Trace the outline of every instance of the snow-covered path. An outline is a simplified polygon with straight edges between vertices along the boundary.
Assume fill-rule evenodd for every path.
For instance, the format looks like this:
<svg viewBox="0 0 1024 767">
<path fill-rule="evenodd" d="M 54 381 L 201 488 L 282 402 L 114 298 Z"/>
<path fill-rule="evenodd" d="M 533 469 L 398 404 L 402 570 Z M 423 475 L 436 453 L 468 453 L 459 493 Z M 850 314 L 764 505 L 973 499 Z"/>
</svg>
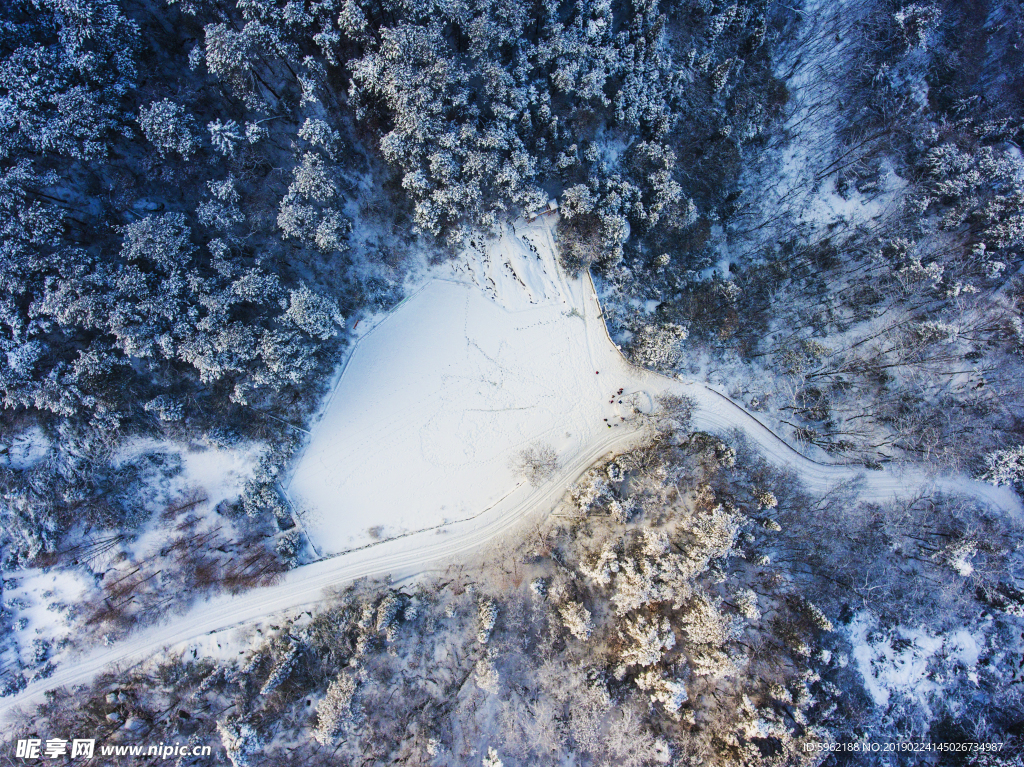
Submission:
<svg viewBox="0 0 1024 767">
<path fill-rule="evenodd" d="M 329 551 L 349 550 L 288 572 L 278 584 L 236 596 L 218 596 L 107 648 L 98 648 L 13 697 L 0 700 L 0 717 L 6 718 L 15 707 L 41 699 L 46 690 L 86 682 L 106 667 L 141 662 L 166 648 L 201 649 L 206 635 L 322 600 L 323 590 L 358 578 L 390 575 L 396 580 L 447 567 L 462 555 L 497 541 L 529 519 L 547 514 L 581 473 L 603 456 L 628 449 L 642 438 L 642 429 L 629 418 L 632 403 L 648 410 L 659 393 L 683 393 L 696 400 L 695 427 L 719 434 L 737 428 L 774 463 L 791 470 L 814 492 L 860 477 L 859 497 L 878 502 L 931 489 L 969 493 L 1009 513 L 1021 514 L 1020 501 L 1011 491 L 959 477 L 929 477 L 919 472 L 866 471 L 822 464 L 806 458 L 739 405 L 701 383 L 678 381 L 629 365 L 609 339 L 590 278 L 568 280 L 556 269 L 551 228 L 542 219 L 526 228 L 530 242 L 511 232 L 484 252 L 457 262 L 451 277 L 462 284 L 428 283 L 426 302 L 407 301 L 396 313 L 452 307 L 439 327 L 455 319 L 458 340 L 429 379 L 373 381 L 374 372 L 391 374 L 371 352 L 353 358 L 290 483 L 291 492 L 312 510 L 303 522 Z M 539 488 L 522 481 L 508 469 L 508 451 L 540 439 L 556 446 L 561 460 L 557 473 Z M 389 349 L 411 333 L 413 347 L 427 344 L 434 351 L 448 342 L 394 315 L 374 330 Z M 462 389 L 489 416 L 473 423 L 455 417 L 450 430 L 439 429 L 466 401 L 437 394 L 437 386 Z M 526 350 L 498 345 L 488 350 L 491 336 L 466 332 L 473 316 L 492 331 L 521 329 Z M 372 510 L 394 511 L 388 539 L 351 547 L 361 530 L 376 523 Z M 371 406 L 399 413 L 380 431 L 362 414 Z M 410 470 L 437 474 L 433 483 L 401 485 Z M 541 356 L 540 368 L 522 373 L 530 348 Z M 481 381 L 489 381 L 495 369 L 508 376 L 480 394 Z M 621 387 L 632 397 L 623 407 L 609 394 Z M 450 495 L 463 503 L 452 509 L 435 509 Z M 470 304 L 488 295 L 497 308 Z M 449 364 L 467 364 L 473 371 L 443 370 Z M 378 490 L 374 495 L 357 496 L 362 484 Z M 504 390 L 509 381 L 521 387 L 515 395 Z M 519 420 L 508 420 L 505 411 L 526 414 Z M 483 346 L 478 354 L 465 356 L 474 343 Z M 505 424 L 492 438 L 493 424 Z M 408 436 L 415 451 L 400 442 Z M 422 493 L 426 500 L 410 510 Z M 360 385 L 347 388 L 346 377 Z M 495 398 L 506 406 L 490 407 Z"/>
</svg>

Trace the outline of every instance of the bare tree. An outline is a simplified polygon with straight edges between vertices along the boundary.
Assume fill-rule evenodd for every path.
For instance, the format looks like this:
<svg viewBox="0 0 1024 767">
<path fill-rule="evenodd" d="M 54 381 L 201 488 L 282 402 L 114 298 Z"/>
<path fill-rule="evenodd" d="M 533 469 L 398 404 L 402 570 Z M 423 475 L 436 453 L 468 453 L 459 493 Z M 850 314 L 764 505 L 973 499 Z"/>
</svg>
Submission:
<svg viewBox="0 0 1024 767">
<path fill-rule="evenodd" d="M 531 485 L 538 487 L 555 473 L 559 467 L 558 455 L 550 445 L 542 444 L 536 444 L 517 452 L 510 462 L 513 469 L 527 480 Z"/>
</svg>

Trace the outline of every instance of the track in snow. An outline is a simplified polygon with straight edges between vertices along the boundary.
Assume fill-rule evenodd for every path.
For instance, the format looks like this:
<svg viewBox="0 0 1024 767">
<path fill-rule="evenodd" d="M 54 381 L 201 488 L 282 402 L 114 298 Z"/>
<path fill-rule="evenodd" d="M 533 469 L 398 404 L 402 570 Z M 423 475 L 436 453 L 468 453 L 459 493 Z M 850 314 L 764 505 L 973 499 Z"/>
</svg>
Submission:
<svg viewBox="0 0 1024 767">
<path fill-rule="evenodd" d="M 620 428 L 589 430 L 587 440 L 566 455 L 555 477 L 538 489 L 520 481 L 491 503 L 457 521 L 422 526 L 427 528 L 349 551 L 288 572 L 278 584 L 239 595 L 216 597 L 107 648 L 98 648 L 10 698 L 0 700 L 0 717 L 6 717 L 18 706 L 38 701 L 47 690 L 88 682 L 104 668 L 141 662 L 172 646 L 182 649 L 212 633 L 223 631 L 283 611 L 321 602 L 325 589 L 345 584 L 357 578 L 390 575 L 397 580 L 444 568 L 454 560 L 501 538 L 531 517 L 539 518 L 550 511 L 580 474 L 603 456 L 628 450 L 642 438 L 642 429 L 622 421 Z M 703 384 L 676 380 L 628 365 L 608 336 L 591 280 L 568 281 L 556 271 L 551 231 L 542 221 L 528 228 L 537 251 L 533 270 L 528 261 L 505 259 L 488 262 L 466 263 L 463 269 L 474 285 L 498 302 L 513 300 L 499 289 L 513 279 L 522 291 L 518 299 L 534 306 L 546 302 L 572 303 L 576 313 L 565 312 L 567 323 L 583 322 L 583 332 L 575 334 L 573 343 L 586 358 L 587 375 L 580 391 L 596 387 L 603 408 L 606 388 L 624 385 L 651 397 L 670 392 L 688 395 L 698 404 L 692 420 L 695 428 L 721 434 L 738 428 L 756 448 L 775 463 L 794 472 L 810 491 L 824 492 L 842 482 L 857 480 L 860 499 L 881 502 L 927 490 L 967 493 L 1010 514 L 1020 515 L 1021 503 L 1012 491 L 956 476 L 931 477 L 922 472 L 863 471 L 852 467 L 827 465 L 805 457 L 740 406 Z M 590 367 L 602 372 L 590 378 Z M 508 310 L 531 308 L 505 305 Z"/>
</svg>

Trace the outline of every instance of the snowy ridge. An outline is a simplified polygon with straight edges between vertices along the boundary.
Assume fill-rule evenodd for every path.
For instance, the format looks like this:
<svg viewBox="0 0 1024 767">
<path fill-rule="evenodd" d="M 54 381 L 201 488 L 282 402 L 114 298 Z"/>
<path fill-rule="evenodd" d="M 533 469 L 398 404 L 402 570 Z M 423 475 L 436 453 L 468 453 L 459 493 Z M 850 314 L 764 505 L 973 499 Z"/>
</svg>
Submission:
<svg viewBox="0 0 1024 767">
<path fill-rule="evenodd" d="M 460 283 L 434 279 L 373 330 L 353 354 L 335 395 L 294 473 L 290 488 L 299 503 L 315 501 L 306 519 L 312 535 L 345 552 L 288 572 L 278 584 L 234 596 L 222 595 L 112 646 L 99 648 L 0 703 L 0 716 L 40 698 L 49 689 L 86 682 L 107 666 L 140 662 L 165 648 L 203 652 L 206 636 L 280 612 L 321 601 L 324 590 L 361 577 L 391 576 L 397 581 L 447 567 L 454 559 L 494 542 L 530 519 L 546 515 L 581 474 L 601 457 L 630 449 L 643 438 L 642 419 L 628 420 L 631 401 L 646 409 L 659 394 L 672 392 L 692 397 L 698 405 L 692 422 L 696 428 L 721 434 L 737 428 L 772 461 L 793 471 L 810 490 L 823 493 L 841 483 L 854 483 L 860 499 L 878 502 L 930 490 L 968 494 L 1008 513 L 1021 515 L 1021 503 L 1011 490 L 956 476 L 930 476 L 921 471 L 870 471 L 819 463 L 802 455 L 742 407 L 701 383 L 677 381 L 630 365 L 609 338 L 591 280 L 568 280 L 557 270 L 550 224 L 540 220 L 525 230 L 538 253 L 506 233 L 485 256 L 464 257 L 463 270 L 453 269 Z M 371 506 L 340 517 L 357 522 L 354 527 L 329 518 L 332 504 L 358 490 L 368 464 L 386 468 L 417 457 L 421 466 L 438 465 L 428 484 L 391 487 L 375 476 L 374 486 L 397 501 L 450 491 L 459 482 L 469 483 L 455 495 L 464 500 L 454 521 L 439 509 L 407 519 L 405 506 L 395 506 L 391 535 L 380 541 L 353 535 L 385 509 L 381 492 L 368 499 Z M 424 307 L 441 309 L 440 321 L 455 325 L 449 344 L 473 368 L 435 372 L 461 379 L 463 387 L 446 400 L 433 403 L 421 380 L 375 380 L 390 361 L 373 356 L 372 340 L 399 341 L 428 350 L 435 341 L 416 321 Z M 505 420 L 505 447 L 467 414 L 466 401 L 508 398 L 502 387 L 485 383 L 496 369 L 526 386 L 528 395 L 568 396 L 576 409 L 567 414 L 550 407 L 516 411 L 514 398 L 505 412 L 525 414 L 525 420 Z M 558 471 L 538 488 L 521 481 L 508 467 L 506 451 L 539 438 L 551 440 L 561 457 Z M 518 371 L 502 362 L 502 334 L 510 328 L 523 333 L 531 352 L 549 350 L 541 365 Z M 504 317 L 511 324 L 481 338 L 475 351 L 466 332 L 472 318 Z M 478 463 L 457 458 L 466 438 L 480 450 Z M 353 435 L 354 443 L 317 440 L 340 428 Z M 410 414 L 417 414 L 418 439 L 408 435 Z M 624 405 L 607 393 L 625 387 Z M 367 409 L 373 397 L 389 414 Z M 360 443 L 376 432 L 385 435 L 378 443 Z M 448 428 L 443 419 L 458 414 L 453 408 L 465 411 Z M 440 298 L 438 303 L 416 304 L 423 296 Z M 532 346 L 539 338 L 554 346 Z M 480 466 L 492 472 L 481 481 Z"/>
</svg>

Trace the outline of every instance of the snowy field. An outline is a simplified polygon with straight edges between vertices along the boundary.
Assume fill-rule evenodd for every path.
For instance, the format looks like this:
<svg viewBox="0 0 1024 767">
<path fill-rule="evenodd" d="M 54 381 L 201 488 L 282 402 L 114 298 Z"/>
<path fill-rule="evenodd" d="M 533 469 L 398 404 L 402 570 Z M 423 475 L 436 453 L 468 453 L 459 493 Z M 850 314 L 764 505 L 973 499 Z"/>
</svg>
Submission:
<svg viewBox="0 0 1024 767">
<path fill-rule="evenodd" d="M 522 450 L 546 445 L 557 453 L 560 467 L 570 464 L 585 450 L 618 430 L 629 430 L 634 406 L 650 411 L 652 401 L 641 385 L 645 376 L 629 368 L 606 338 L 599 307 L 583 277 L 567 280 L 556 267 L 549 219 L 542 218 L 464 255 L 439 273 L 361 338 L 289 482 L 288 492 L 318 553 L 325 557 L 381 540 L 470 518 L 501 503 L 513 505 L 530 489 L 510 462 Z"/>
</svg>

